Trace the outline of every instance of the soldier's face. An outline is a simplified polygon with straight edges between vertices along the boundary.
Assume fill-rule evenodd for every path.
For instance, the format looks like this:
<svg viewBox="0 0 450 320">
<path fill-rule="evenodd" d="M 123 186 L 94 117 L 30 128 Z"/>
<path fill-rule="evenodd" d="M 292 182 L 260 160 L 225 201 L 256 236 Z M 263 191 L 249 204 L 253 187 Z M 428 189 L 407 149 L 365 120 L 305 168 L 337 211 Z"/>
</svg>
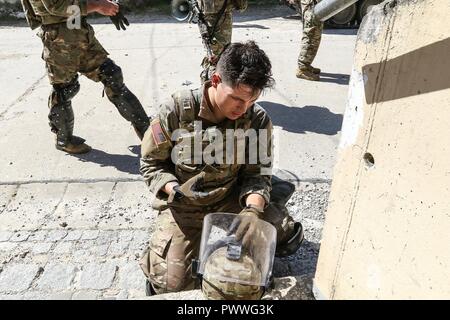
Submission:
<svg viewBox="0 0 450 320">
<path fill-rule="evenodd" d="M 223 116 L 231 120 L 235 120 L 239 118 L 254 104 L 261 94 L 260 90 L 255 91 L 250 86 L 244 85 L 240 85 L 234 88 L 221 81 L 219 76 L 214 79 L 214 74 L 212 81 L 213 86 L 216 88 L 216 92 L 215 101 L 217 105 L 218 112 Z"/>
</svg>

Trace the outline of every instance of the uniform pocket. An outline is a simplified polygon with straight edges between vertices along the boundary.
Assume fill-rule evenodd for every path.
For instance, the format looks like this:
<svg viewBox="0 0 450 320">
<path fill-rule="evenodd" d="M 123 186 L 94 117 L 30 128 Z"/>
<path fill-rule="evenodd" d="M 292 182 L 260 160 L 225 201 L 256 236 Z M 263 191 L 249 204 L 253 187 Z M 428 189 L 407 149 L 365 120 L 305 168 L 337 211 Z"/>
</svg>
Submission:
<svg viewBox="0 0 450 320">
<path fill-rule="evenodd" d="M 164 285 L 164 275 L 167 270 L 167 261 L 166 257 L 173 235 L 173 231 L 170 227 L 172 220 L 170 214 L 162 210 L 157 219 L 157 229 L 151 237 L 149 245 L 143 254 L 139 262 L 140 267 L 146 276 L 161 285 Z"/>
<path fill-rule="evenodd" d="M 167 254 L 168 248 L 172 239 L 174 231 L 173 229 L 174 221 L 170 213 L 166 211 L 162 211 L 159 215 L 157 219 L 157 229 L 152 236 L 150 241 L 149 248 L 153 251 L 164 260 Z"/>
<path fill-rule="evenodd" d="M 145 275 L 149 278 L 153 285 L 156 285 L 160 288 L 167 288 L 167 283 L 168 265 L 167 256 L 172 240 L 174 232 L 173 227 L 174 222 L 171 214 L 166 211 L 162 211 L 158 217 L 157 222 L 157 229 L 152 236 L 147 250 L 141 260 L 140 265 Z"/>
</svg>

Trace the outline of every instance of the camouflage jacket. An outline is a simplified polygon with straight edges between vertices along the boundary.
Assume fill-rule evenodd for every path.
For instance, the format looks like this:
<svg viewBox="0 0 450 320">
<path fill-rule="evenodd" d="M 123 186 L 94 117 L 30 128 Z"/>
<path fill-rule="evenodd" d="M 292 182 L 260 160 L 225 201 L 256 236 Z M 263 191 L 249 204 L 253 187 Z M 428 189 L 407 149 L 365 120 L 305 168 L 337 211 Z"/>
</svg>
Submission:
<svg viewBox="0 0 450 320">
<path fill-rule="evenodd" d="M 264 197 L 267 205 L 270 199 L 271 183 L 270 169 L 272 164 L 272 124 L 268 115 L 259 105 L 255 104 L 240 118 L 236 120 L 227 119 L 219 123 L 215 119 L 214 115 L 203 94 L 209 85 L 207 81 L 204 87 L 194 90 L 185 90 L 174 93 L 169 101 L 161 106 L 158 114 L 153 120 L 142 141 L 141 172 L 148 187 L 157 199 L 152 207 L 160 209 L 155 203 L 161 203 L 167 200 L 167 195 L 161 190 L 168 182 L 177 181 L 181 184 L 204 170 L 206 174 L 203 191 L 210 192 L 219 188 L 223 190 L 208 201 L 208 206 L 218 204 L 232 193 L 238 191 L 240 206 L 245 206 L 244 200 L 246 195 L 253 193 L 259 194 Z M 252 132 L 257 132 L 257 135 L 247 139 L 242 134 L 230 135 L 236 133 Z M 258 153 L 257 159 L 249 160 L 249 153 Z M 242 149 L 245 149 L 245 160 L 237 155 L 243 155 Z M 213 156 L 215 160 L 207 159 L 204 154 Z M 227 154 L 231 149 L 233 154 L 226 160 Z M 192 207 L 203 206 L 199 203 L 192 203 Z M 222 137 L 217 137 L 217 132 L 221 133 Z M 222 144 L 216 144 L 222 139 Z M 253 148 L 258 146 L 257 151 Z"/>
<path fill-rule="evenodd" d="M 202 11 L 205 15 L 216 15 L 222 10 L 227 13 L 231 13 L 234 10 L 244 11 L 248 5 L 247 0 L 197 0 L 198 3 Z"/>
<path fill-rule="evenodd" d="M 34 29 L 35 25 L 29 22 L 37 19 L 44 25 L 65 22 L 69 17 L 73 17 L 78 14 L 85 17 L 87 14 L 87 0 L 21 0 L 26 16 L 31 28 Z"/>
</svg>

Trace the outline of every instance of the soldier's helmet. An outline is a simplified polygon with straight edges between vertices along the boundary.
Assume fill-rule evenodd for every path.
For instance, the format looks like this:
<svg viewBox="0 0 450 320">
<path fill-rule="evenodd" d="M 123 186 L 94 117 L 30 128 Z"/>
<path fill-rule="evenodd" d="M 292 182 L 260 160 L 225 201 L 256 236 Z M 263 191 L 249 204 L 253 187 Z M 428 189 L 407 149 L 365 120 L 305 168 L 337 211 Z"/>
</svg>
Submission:
<svg viewBox="0 0 450 320">
<path fill-rule="evenodd" d="M 276 243 L 276 229 L 270 224 L 257 218 L 257 227 L 250 242 L 243 246 L 241 242 L 236 240 L 235 235 L 229 230 L 234 230 L 232 226 L 239 222 L 242 217 L 236 214 L 220 213 L 213 213 L 206 216 L 203 223 L 199 260 L 195 264 L 195 271 L 202 280 L 202 291 L 207 299 L 222 300 L 257 300 L 261 298 L 271 279 Z"/>
<path fill-rule="evenodd" d="M 236 261 L 229 258 L 227 253 L 228 249 L 226 246 L 218 249 L 210 255 L 205 265 L 202 282 L 202 290 L 206 298 L 212 300 L 259 300 L 264 292 L 264 288 L 260 286 L 261 280 L 261 272 L 251 257 L 247 254 L 242 254 Z"/>
</svg>

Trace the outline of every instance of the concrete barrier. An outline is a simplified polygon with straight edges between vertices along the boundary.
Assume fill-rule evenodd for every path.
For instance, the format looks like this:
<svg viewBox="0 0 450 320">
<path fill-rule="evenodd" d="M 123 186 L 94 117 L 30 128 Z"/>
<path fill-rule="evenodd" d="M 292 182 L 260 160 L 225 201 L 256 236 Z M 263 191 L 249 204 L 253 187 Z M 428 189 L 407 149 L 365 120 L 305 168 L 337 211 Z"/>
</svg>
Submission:
<svg viewBox="0 0 450 320">
<path fill-rule="evenodd" d="M 315 296 L 319 299 L 450 299 L 450 291 L 450 168 L 450 62 L 448 54 L 450 50 L 449 23 L 450 9 L 448 0 L 390 0 L 378 5 L 365 17 L 358 33 L 348 101 L 343 123 L 342 133 L 322 239 L 314 285 Z"/>
</svg>

